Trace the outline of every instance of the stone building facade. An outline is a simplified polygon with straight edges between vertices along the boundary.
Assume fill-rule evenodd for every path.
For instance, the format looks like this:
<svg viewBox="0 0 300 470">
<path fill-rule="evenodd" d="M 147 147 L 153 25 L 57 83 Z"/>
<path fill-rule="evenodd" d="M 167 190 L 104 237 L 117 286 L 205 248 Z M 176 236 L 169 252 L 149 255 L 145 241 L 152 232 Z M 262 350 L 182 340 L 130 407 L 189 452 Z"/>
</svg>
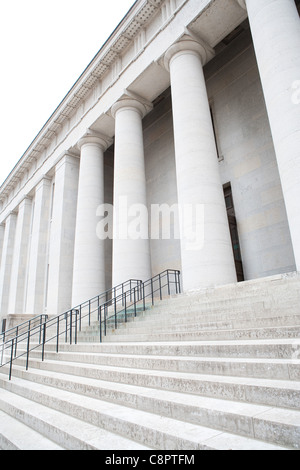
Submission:
<svg viewBox="0 0 300 470">
<path fill-rule="evenodd" d="M 58 314 L 130 278 L 145 280 L 168 268 L 181 270 L 184 291 L 300 270 L 300 39 L 299 0 L 137 0 L 128 13 L 55 111 L 0 188 L 0 318 L 23 315 Z M 132 220 L 136 220 L 130 208 L 137 205 L 148 209 L 148 218 L 139 220 L 149 236 L 121 237 L 124 221 L 124 200 Z M 190 243 L 182 235 L 190 220 L 175 212 L 198 207 L 199 243 Z M 152 236 L 156 222 L 149 218 L 153 207 L 169 209 L 170 236 Z M 115 212 L 110 236 L 102 237 L 99 228 L 111 205 Z M 182 236 L 174 236 L 176 226 Z"/>
</svg>

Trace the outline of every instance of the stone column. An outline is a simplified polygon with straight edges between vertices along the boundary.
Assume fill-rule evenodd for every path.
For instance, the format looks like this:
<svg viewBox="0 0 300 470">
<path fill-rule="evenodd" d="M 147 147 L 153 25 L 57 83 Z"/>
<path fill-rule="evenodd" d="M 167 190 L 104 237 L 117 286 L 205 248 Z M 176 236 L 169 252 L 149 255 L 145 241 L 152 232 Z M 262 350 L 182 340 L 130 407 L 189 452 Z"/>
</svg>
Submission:
<svg viewBox="0 0 300 470">
<path fill-rule="evenodd" d="M 148 104 L 132 97 L 126 96 L 113 106 L 112 113 L 115 118 L 115 155 L 114 178 L 114 217 L 113 240 L 113 287 L 130 279 L 148 280 L 151 276 L 150 243 L 148 233 L 148 221 L 143 136 L 142 120 L 148 109 Z"/>
<path fill-rule="evenodd" d="M 98 206 L 104 204 L 104 152 L 110 144 L 109 138 L 95 134 L 91 134 L 82 138 L 78 144 L 81 150 L 76 226 L 75 239 L 73 283 L 72 305 L 74 307 L 106 290 L 105 279 L 105 245 L 104 240 L 99 239 L 96 232 L 98 219 L 97 218 L 97 210 Z"/>
<path fill-rule="evenodd" d="M 32 199 L 28 197 L 25 197 L 19 206 L 19 211 L 17 220 L 15 240 L 14 251 L 12 266 L 8 312 L 10 314 L 24 314 L 25 304 L 25 296 L 26 282 L 28 258 L 28 249 L 30 232 L 30 228 L 32 212 Z"/>
<path fill-rule="evenodd" d="M 203 66 L 207 60 L 209 54 L 214 53 L 210 49 L 186 35 L 169 49 L 165 56 L 165 66 L 170 70 L 173 112 L 176 168 L 177 176 L 178 203 L 180 212 L 182 274 L 184 291 L 192 289 L 235 282 L 236 275 L 223 191 L 219 173 L 217 154 L 203 70 Z"/>
<path fill-rule="evenodd" d="M 51 230 L 49 254 L 49 270 L 47 294 L 47 313 L 51 315 L 56 315 L 64 312 L 72 307 L 72 286 L 73 272 L 75 232 L 78 188 L 79 166 L 79 158 L 69 154 L 65 154 L 55 168 L 55 182 L 51 222 Z"/>
<path fill-rule="evenodd" d="M 1 263 L 2 253 L 3 245 L 5 230 L 5 224 L 3 223 L 1 224 L 0 225 L 0 270 L 1 268 Z"/>
<path fill-rule="evenodd" d="M 3 243 L 1 264 L 0 275 L 0 318 L 4 317 L 8 312 L 9 294 L 10 286 L 12 265 L 14 246 L 16 228 L 17 218 L 17 214 L 12 211 L 5 221 L 5 229 Z"/>
<path fill-rule="evenodd" d="M 3 223 L 1 224 L 0 225 L 0 263 L 1 261 L 1 256 L 2 252 L 3 244 L 5 229 L 5 224 Z"/>
<path fill-rule="evenodd" d="M 45 309 L 45 298 L 47 270 L 47 260 L 49 236 L 50 214 L 51 188 L 51 179 L 45 176 L 37 185 L 35 189 L 35 194 L 33 202 L 33 214 L 30 238 L 30 250 L 28 268 L 26 306 L 26 313 L 33 315 L 39 315 L 43 313 Z"/>
<path fill-rule="evenodd" d="M 300 104 L 299 100 L 300 76 L 300 24 L 299 15 L 294 0 L 238 0 L 241 6 L 247 7 L 248 15 L 264 94 L 278 165 L 294 252 L 297 270 L 300 271 L 300 212 L 299 208 L 300 192 Z"/>
</svg>

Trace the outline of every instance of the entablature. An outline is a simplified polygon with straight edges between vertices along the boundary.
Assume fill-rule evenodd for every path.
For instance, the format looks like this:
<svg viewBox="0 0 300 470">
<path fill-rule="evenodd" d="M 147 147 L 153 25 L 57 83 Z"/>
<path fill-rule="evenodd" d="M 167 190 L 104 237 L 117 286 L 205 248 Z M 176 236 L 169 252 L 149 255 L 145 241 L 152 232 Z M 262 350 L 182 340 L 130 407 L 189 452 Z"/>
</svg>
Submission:
<svg viewBox="0 0 300 470">
<path fill-rule="evenodd" d="M 67 150 L 76 152 L 76 144 L 88 129 L 104 133 L 112 139 L 114 135 L 114 120 L 110 113 L 111 106 L 123 95 L 125 91 L 135 93 L 151 103 L 170 85 L 169 75 L 162 64 L 165 51 L 185 34 L 188 28 L 191 33 L 197 35 L 212 47 L 246 18 L 246 12 L 233 0 L 226 0 L 226 8 L 223 0 L 138 0 L 134 5 L 79 78 L 70 91 L 59 105 L 3 184 L 0 189 L 0 212 L 0 221 L 5 218 L 5 212 L 17 204 L 22 191 L 29 191 L 36 179 L 36 172 L 49 172 L 61 154 Z M 16 191 L 16 183 L 18 185 L 19 197 Z"/>
</svg>

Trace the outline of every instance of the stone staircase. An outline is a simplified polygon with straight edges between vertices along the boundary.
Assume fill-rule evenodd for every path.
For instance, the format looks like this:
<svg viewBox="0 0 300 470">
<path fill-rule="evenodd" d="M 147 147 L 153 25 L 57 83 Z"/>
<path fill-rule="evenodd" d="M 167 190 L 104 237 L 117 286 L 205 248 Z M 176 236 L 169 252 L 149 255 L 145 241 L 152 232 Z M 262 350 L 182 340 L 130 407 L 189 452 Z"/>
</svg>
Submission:
<svg viewBox="0 0 300 470">
<path fill-rule="evenodd" d="M 45 361 L 41 363 L 39 350 L 32 352 L 28 372 L 24 366 L 25 360 L 20 358 L 14 364 L 12 381 L 7 380 L 7 367 L 0 368 L 0 448 L 8 449 L 161 450 L 271 450 L 300 449 L 300 274 L 292 273 L 254 281 L 208 289 L 167 299 L 157 303 L 115 331 L 111 324 L 103 343 L 99 344 L 99 325 L 95 323 L 80 333 L 78 345 L 61 344 L 59 355 L 55 351 L 55 344 L 48 343 L 46 350 Z"/>
</svg>

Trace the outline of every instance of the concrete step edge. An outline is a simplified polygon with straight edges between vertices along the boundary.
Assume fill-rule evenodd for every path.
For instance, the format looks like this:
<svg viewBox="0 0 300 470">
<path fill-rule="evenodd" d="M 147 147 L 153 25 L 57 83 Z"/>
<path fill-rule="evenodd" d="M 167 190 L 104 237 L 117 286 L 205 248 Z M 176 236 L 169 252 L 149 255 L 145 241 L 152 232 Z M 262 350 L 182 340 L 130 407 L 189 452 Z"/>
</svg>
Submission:
<svg viewBox="0 0 300 470">
<path fill-rule="evenodd" d="M 165 442 L 172 443 L 172 449 L 180 448 L 189 449 L 208 448 L 205 443 L 209 437 L 215 437 L 220 433 L 220 429 L 193 424 L 172 418 L 165 417 L 123 406 L 105 402 L 89 397 L 85 397 L 84 403 L 79 395 L 45 386 L 34 386 L 43 391 L 39 392 L 39 399 L 48 401 L 51 395 L 51 406 L 58 410 L 63 410 L 67 413 L 75 413 L 84 416 L 86 421 L 93 419 L 97 416 L 100 424 L 110 431 L 120 430 L 121 425 L 123 429 L 121 434 L 127 434 L 130 438 L 133 432 L 138 441 L 147 440 L 146 445 L 156 448 L 165 449 Z M 272 409 L 268 407 L 257 406 L 253 415 L 245 413 L 244 420 L 239 416 L 240 434 L 245 437 L 259 440 L 260 428 L 268 425 L 267 421 L 258 417 L 269 412 L 270 418 Z M 284 441 L 281 445 L 294 447 L 298 445 L 294 440 L 294 435 L 297 431 L 297 427 L 292 424 L 290 419 L 286 420 L 286 409 L 280 419 L 272 423 L 273 428 L 277 431 L 270 434 L 267 441 L 271 443 L 273 439 L 277 440 L 282 437 Z M 284 436 L 281 436 L 280 428 L 284 426 Z M 253 427 L 254 423 L 258 426 L 258 432 Z M 204 443 L 198 436 L 203 436 L 204 431 Z M 24 394 L 24 383 L 20 393 Z M 28 387 L 29 392 L 32 397 L 32 389 Z M 232 414 L 232 410 L 228 413 L 228 417 Z M 34 400 L 38 399 L 36 394 Z M 276 410 L 278 416 L 280 411 Z"/>
<path fill-rule="evenodd" d="M 176 356 L 123 355 L 103 353 L 88 353 L 60 352 L 57 356 L 57 352 L 45 352 L 45 360 L 60 360 L 80 363 L 85 364 L 92 364 L 114 366 L 119 365 L 121 366 L 142 368 L 154 370 L 166 370 L 180 372 L 197 373 L 211 375 L 238 376 L 236 377 L 259 378 L 280 380 L 300 380 L 300 354 L 299 360 L 293 359 L 257 359 L 215 358 Z M 30 358 L 40 359 L 40 353 L 32 350 Z"/>
<path fill-rule="evenodd" d="M 59 445 L 63 445 L 67 450 L 105 450 L 109 444 L 112 450 L 134 449 L 145 449 L 144 446 L 137 445 L 131 440 L 121 436 L 115 435 L 108 431 L 101 431 L 102 435 L 100 439 L 94 437 L 100 434 L 98 427 L 75 417 L 61 412 L 38 402 L 30 399 L 5 390 L 1 392 L 0 401 L 0 408 L 26 425 L 33 428 L 36 432 L 45 434 Z"/>
<path fill-rule="evenodd" d="M 0 436 L 0 450 L 64 450 L 63 446 L 60 446 L 26 425 L 9 415 L 1 411 L 0 412 L 0 419 L 1 423 Z"/>
<path fill-rule="evenodd" d="M 247 403 L 264 404 L 272 406 L 300 409 L 300 381 L 248 378 L 187 373 L 188 372 L 179 372 L 120 367 L 114 366 L 105 366 L 49 360 L 42 363 L 31 359 L 29 367 L 51 373 L 63 373 L 80 377 L 81 373 L 85 377 L 125 384 L 143 386 L 149 388 L 155 388 L 183 393 L 189 392 L 196 395 L 214 398 L 223 398 Z M 25 362 L 18 361 L 17 364 L 25 366 Z"/>
</svg>

